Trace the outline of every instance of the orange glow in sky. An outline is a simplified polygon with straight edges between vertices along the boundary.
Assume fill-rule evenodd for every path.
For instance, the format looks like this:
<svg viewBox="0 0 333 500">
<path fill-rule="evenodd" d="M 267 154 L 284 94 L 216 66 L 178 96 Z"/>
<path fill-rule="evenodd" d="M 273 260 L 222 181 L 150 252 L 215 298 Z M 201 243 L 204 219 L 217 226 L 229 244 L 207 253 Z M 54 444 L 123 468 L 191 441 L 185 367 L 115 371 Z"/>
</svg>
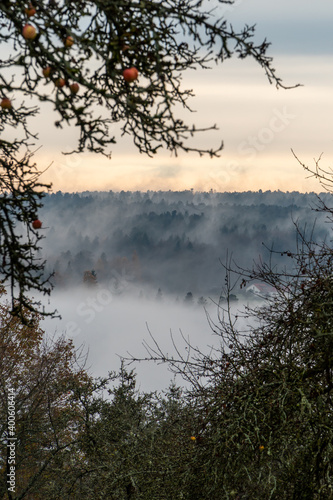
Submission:
<svg viewBox="0 0 333 500">
<path fill-rule="evenodd" d="M 315 164 L 313 160 L 323 153 L 322 165 L 328 167 L 333 151 L 333 136 L 332 95 L 333 67 L 326 58 L 280 58 L 277 64 L 287 84 L 301 83 L 305 86 L 289 90 L 278 90 L 267 82 L 257 64 L 240 61 L 231 62 L 205 73 L 193 73 L 184 80 L 184 86 L 193 88 L 196 95 L 191 104 L 198 112 L 186 115 L 188 123 L 200 126 L 209 126 L 216 123 L 220 130 L 201 133 L 194 142 L 200 146 L 215 147 L 223 140 L 224 148 L 219 158 L 200 157 L 194 153 L 181 153 L 175 157 L 164 151 L 151 159 L 137 152 L 130 137 L 122 138 L 112 149 L 112 159 L 87 153 L 64 156 L 60 151 L 69 151 L 75 142 L 72 129 L 59 133 L 51 127 L 40 126 L 42 149 L 34 156 L 42 168 L 53 162 L 42 180 L 53 182 L 53 190 L 73 191 L 96 190 L 181 190 L 185 189 L 227 191 L 259 190 L 322 191 L 317 181 L 309 179 L 292 154 L 292 148 L 301 161 L 311 166 Z M 117 133 L 116 127 L 111 133 Z"/>
<path fill-rule="evenodd" d="M 301 161 L 312 169 L 322 153 L 321 166 L 328 171 L 333 165 L 333 99 L 332 28 L 333 4 L 331 0 L 321 0 L 320 7 L 314 2 L 281 0 L 277 4 L 260 0 L 235 0 L 233 4 L 222 4 L 217 0 L 207 0 L 206 7 L 216 7 L 216 12 L 234 24 L 236 31 L 247 25 L 256 24 L 255 44 L 267 39 L 271 44 L 267 55 L 272 57 L 276 74 L 286 86 L 303 85 L 289 90 L 278 89 L 269 83 L 263 69 L 253 60 L 232 58 L 217 66 L 212 60 L 210 70 L 189 70 L 183 77 L 183 89 L 192 89 L 194 96 L 188 102 L 195 113 L 179 108 L 174 113 L 190 126 L 194 124 L 199 129 L 216 125 L 218 130 L 210 130 L 200 133 L 189 140 L 188 145 L 208 149 L 217 149 L 222 140 L 225 145 L 218 158 L 182 152 L 176 157 L 161 149 L 153 159 L 138 153 L 130 136 L 122 137 L 119 123 L 110 128 L 110 134 L 116 136 L 117 142 L 111 149 L 111 161 L 104 156 L 85 153 L 66 156 L 60 152 L 74 150 L 77 144 L 76 127 L 61 130 L 53 125 L 57 118 L 50 105 L 42 102 L 40 114 L 29 123 L 32 133 L 38 133 L 39 137 L 34 146 L 35 153 L 33 159 L 41 171 L 50 166 L 40 180 L 52 183 L 53 191 L 117 190 L 178 190 L 191 189 L 203 191 L 214 190 L 218 191 L 271 190 L 322 191 L 321 185 L 314 179 L 310 179 L 292 153 L 292 149 Z"/>
</svg>

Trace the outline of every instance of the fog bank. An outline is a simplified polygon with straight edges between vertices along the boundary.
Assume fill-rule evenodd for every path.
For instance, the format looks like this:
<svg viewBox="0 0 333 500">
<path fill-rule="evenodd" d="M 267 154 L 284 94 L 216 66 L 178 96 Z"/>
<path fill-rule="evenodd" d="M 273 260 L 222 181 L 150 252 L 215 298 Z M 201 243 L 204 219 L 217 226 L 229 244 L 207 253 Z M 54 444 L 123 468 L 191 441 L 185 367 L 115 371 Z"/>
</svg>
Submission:
<svg viewBox="0 0 333 500">
<path fill-rule="evenodd" d="M 131 296 L 114 297 L 104 294 L 104 302 L 96 298 L 103 299 L 103 294 L 98 295 L 98 290 L 83 290 L 79 288 L 66 291 L 53 292 L 48 309 L 57 308 L 62 320 L 46 318 L 41 323 L 49 336 L 65 334 L 67 338 L 72 338 L 75 346 L 79 348 L 83 345 L 84 351 L 88 352 L 87 365 L 88 371 L 95 376 L 105 376 L 110 371 L 117 371 L 120 366 L 120 357 L 128 357 L 129 353 L 136 357 L 143 358 L 148 355 L 142 342 L 154 345 L 149 333 L 151 333 L 163 351 L 171 355 L 175 353 L 171 338 L 171 333 L 179 349 L 186 355 L 186 344 L 182 338 L 182 334 L 194 346 L 199 348 L 205 353 L 210 351 L 210 346 L 219 346 L 219 340 L 210 328 L 206 315 L 206 309 L 215 321 L 217 314 L 217 305 L 209 300 L 205 308 L 196 304 L 187 305 L 183 302 L 176 302 L 176 297 L 164 297 L 161 301 L 144 299 Z M 165 365 L 156 365 L 150 361 L 131 365 L 138 374 L 138 385 L 142 391 L 159 390 L 167 388 L 174 376 Z M 176 382 L 182 386 L 184 381 L 177 376 Z"/>
</svg>

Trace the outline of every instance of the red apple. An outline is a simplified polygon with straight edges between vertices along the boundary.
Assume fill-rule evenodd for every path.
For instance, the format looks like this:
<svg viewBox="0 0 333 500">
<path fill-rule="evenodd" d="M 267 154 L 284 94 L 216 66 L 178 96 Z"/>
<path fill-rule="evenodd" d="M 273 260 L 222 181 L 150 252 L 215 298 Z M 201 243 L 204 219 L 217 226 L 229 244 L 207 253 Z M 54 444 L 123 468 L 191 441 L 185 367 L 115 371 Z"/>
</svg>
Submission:
<svg viewBox="0 0 333 500">
<path fill-rule="evenodd" d="M 6 98 L 3 98 L 0 104 L 1 108 L 3 109 L 7 109 L 7 110 L 12 108 L 11 100 L 10 99 L 5 97 Z"/>
<path fill-rule="evenodd" d="M 65 80 L 66 79 L 60 78 L 55 81 L 55 86 L 59 88 L 62 88 L 65 84 L 66 83 Z"/>
<path fill-rule="evenodd" d="M 70 88 L 72 94 L 77 94 L 78 90 L 79 92 L 79 87 L 78 83 L 74 82 L 75 83 L 70 84 L 69 88 Z"/>
<path fill-rule="evenodd" d="M 40 229 L 42 226 L 42 222 L 38 219 L 34 220 L 32 223 L 32 227 L 35 229 Z"/>
<path fill-rule="evenodd" d="M 123 76 L 126 82 L 130 83 L 131 82 L 132 82 L 138 78 L 138 70 L 134 67 L 130 67 L 132 68 L 125 69 L 123 72 Z"/>
<path fill-rule="evenodd" d="M 53 69 L 49 66 L 48 66 L 44 68 L 43 67 L 42 72 L 44 77 L 46 78 L 50 77 L 52 70 Z"/>
<path fill-rule="evenodd" d="M 64 41 L 65 47 L 69 48 L 70 47 L 74 44 L 74 40 L 73 37 L 69 36 L 68 35 Z"/>
<path fill-rule="evenodd" d="M 35 15 L 36 14 L 36 10 L 32 4 L 31 5 L 31 2 L 25 10 L 26 15 L 29 17 L 31 17 Z"/>
<path fill-rule="evenodd" d="M 29 24 L 25 24 L 25 25 L 23 28 L 22 33 L 23 37 L 27 40 L 33 40 L 36 38 L 37 34 L 36 28 L 33 26 Z"/>
</svg>

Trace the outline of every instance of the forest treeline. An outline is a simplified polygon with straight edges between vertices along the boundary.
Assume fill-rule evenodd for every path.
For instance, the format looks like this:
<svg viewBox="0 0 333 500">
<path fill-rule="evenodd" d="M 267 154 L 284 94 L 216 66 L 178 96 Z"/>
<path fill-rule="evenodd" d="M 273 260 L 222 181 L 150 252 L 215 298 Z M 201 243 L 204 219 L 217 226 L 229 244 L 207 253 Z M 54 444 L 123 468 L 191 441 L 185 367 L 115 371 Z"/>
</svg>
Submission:
<svg viewBox="0 0 333 500">
<path fill-rule="evenodd" d="M 55 286 L 66 286 L 82 284 L 85 271 L 92 271 L 98 283 L 102 283 L 116 276 L 125 278 L 139 286 L 148 286 L 164 292 L 184 295 L 189 291 L 202 296 L 220 288 L 224 278 L 221 266 L 231 257 L 240 267 L 250 267 L 255 260 L 260 259 L 264 261 L 270 257 L 270 249 L 276 251 L 275 256 L 279 265 L 289 265 L 283 252 L 296 251 L 295 222 L 318 242 L 329 238 L 330 233 L 320 214 L 314 210 L 319 202 L 316 193 L 303 194 L 298 192 L 271 191 L 222 193 L 186 191 L 108 192 L 58 193 L 46 195 L 40 217 L 43 222 L 42 234 L 46 236 L 43 242 L 42 256 L 47 260 L 46 273 L 55 273 L 53 279 Z M 332 195 L 324 193 L 320 197 L 329 205 Z"/>
</svg>

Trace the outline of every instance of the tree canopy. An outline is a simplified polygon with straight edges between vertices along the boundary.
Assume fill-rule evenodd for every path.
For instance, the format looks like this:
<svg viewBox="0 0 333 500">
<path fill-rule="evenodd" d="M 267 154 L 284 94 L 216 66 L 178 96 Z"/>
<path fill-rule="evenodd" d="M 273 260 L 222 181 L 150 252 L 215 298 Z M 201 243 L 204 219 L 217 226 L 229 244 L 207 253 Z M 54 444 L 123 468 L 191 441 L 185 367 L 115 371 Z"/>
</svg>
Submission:
<svg viewBox="0 0 333 500">
<path fill-rule="evenodd" d="M 148 354 L 146 360 L 169 364 L 170 368 L 190 383 L 189 399 L 196 402 L 196 416 L 202 421 L 198 432 L 196 464 L 199 472 L 198 498 L 231 499 L 333 499 L 333 409 L 332 405 L 333 375 L 332 313 L 333 265 L 332 249 L 330 243 L 314 241 L 296 225 L 298 250 L 280 249 L 275 253 L 281 253 L 292 263 L 288 268 L 276 265 L 275 254 L 272 249 L 270 262 L 258 262 L 249 270 L 226 266 L 225 300 L 218 303 L 218 320 L 209 319 L 213 331 L 220 341 L 220 345 L 206 354 L 184 338 L 183 348 L 172 339 L 177 352 L 173 356 L 164 352 L 153 338 L 146 346 Z M 248 281 L 269 285 L 275 291 L 260 304 L 239 307 L 232 304 L 233 291 L 246 286 Z M 313 172 L 327 187 L 333 185 L 327 170 L 319 169 Z M 317 209 L 327 214 L 328 222 L 332 223 L 332 209 L 318 199 Z M 141 361 L 134 355 L 130 360 Z"/>
</svg>

